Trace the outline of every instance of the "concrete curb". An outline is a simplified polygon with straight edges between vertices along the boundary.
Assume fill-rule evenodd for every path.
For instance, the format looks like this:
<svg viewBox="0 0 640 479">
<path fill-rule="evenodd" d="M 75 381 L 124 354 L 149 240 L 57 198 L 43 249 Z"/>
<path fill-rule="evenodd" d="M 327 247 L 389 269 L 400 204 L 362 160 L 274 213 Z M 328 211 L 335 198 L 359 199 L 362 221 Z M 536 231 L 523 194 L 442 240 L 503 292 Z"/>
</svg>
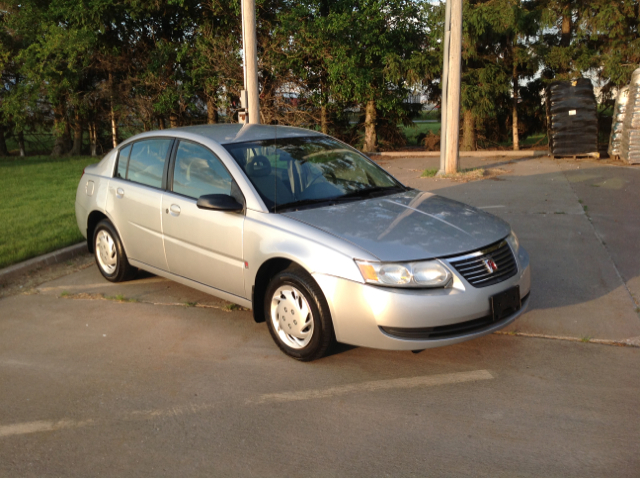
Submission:
<svg viewBox="0 0 640 479">
<path fill-rule="evenodd" d="M 530 157 L 547 156 L 549 151 L 543 150 L 523 150 L 519 151 L 507 150 L 487 150 L 483 151 L 461 151 L 458 156 L 465 157 Z M 380 152 L 364 153 L 371 157 L 403 158 L 424 157 L 440 157 L 440 151 L 402 151 L 398 152 Z"/>
<path fill-rule="evenodd" d="M 63 262 L 87 252 L 88 254 L 87 241 L 74 245 L 49 253 L 27 260 L 0 270 L 0 284 L 4 284 L 9 280 L 33 270 L 46 266 Z"/>
</svg>

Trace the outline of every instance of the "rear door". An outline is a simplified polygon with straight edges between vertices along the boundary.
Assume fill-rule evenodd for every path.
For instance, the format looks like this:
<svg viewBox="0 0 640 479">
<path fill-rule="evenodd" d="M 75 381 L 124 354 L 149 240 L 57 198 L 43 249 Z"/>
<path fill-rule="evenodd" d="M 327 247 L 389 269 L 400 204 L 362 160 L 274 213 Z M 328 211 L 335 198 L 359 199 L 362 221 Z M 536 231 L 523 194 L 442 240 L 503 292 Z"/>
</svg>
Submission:
<svg viewBox="0 0 640 479">
<path fill-rule="evenodd" d="M 163 270 L 168 270 L 162 238 L 162 195 L 166 176 L 165 172 L 174 139 L 169 138 L 152 138 L 136 142 L 121 149 L 118 160 L 116 174 L 109 184 L 107 210 L 114 222 L 124 244 L 126 253 L 129 258 Z"/>
<path fill-rule="evenodd" d="M 169 271 L 175 274 L 241 297 L 246 298 L 244 286 L 243 234 L 244 212 L 225 212 L 199 209 L 196 205 L 198 197 L 207 194 L 225 194 L 235 196 L 240 202 L 244 201 L 233 179 L 220 160 L 207 148 L 199 144 L 184 140 L 180 140 L 171 163 L 167 191 L 163 196 L 162 205 L 164 242 Z"/>
</svg>

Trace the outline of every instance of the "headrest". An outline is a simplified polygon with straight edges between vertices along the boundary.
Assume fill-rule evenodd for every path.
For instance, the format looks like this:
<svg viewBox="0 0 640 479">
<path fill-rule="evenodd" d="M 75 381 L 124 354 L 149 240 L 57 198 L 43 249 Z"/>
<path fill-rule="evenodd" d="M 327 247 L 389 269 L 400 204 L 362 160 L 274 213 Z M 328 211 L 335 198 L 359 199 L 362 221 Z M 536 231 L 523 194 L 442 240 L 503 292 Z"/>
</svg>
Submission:
<svg viewBox="0 0 640 479">
<path fill-rule="evenodd" d="M 268 176 L 271 172 L 271 165 L 267 157 L 263 155 L 257 155 L 250 160 L 246 165 L 245 170 L 248 176 L 253 177 L 261 177 Z"/>
</svg>

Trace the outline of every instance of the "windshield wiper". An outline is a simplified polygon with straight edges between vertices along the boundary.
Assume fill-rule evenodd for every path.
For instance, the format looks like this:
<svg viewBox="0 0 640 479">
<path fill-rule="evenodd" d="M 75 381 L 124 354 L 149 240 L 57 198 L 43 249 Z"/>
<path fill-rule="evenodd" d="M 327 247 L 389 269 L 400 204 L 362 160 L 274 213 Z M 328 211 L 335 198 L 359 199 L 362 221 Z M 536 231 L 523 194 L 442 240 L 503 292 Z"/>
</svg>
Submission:
<svg viewBox="0 0 640 479">
<path fill-rule="evenodd" d="M 354 191 L 341 196 L 340 198 L 370 198 L 378 193 L 385 192 L 389 192 L 406 191 L 402 186 L 375 186 L 377 187 L 366 188 Z"/>
<path fill-rule="evenodd" d="M 285 210 L 295 209 L 295 208 L 313 205 L 333 205 L 345 201 L 352 201 L 361 198 L 369 198 L 376 193 L 398 191 L 406 191 L 402 186 L 385 186 L 383 187 L 375 187 L 363 189 L 335 197 L 312 199 L 305 199 L 274 206 L 269 210 L 272 211 L 279 212 Z"/>
<path fill-rule="evenodd" d="M 330 198 L 310 199 L 300 200 L 287 203 L 275 206 L 271 208 L 271 211 L 279 212 L 285 210 L 294 209 L 298 207 L 304 206 L 325 204 L 330 205 L 336 203 L 336 199 L 339 201 L 340 196 L 336 198 Z"/>
</svg>

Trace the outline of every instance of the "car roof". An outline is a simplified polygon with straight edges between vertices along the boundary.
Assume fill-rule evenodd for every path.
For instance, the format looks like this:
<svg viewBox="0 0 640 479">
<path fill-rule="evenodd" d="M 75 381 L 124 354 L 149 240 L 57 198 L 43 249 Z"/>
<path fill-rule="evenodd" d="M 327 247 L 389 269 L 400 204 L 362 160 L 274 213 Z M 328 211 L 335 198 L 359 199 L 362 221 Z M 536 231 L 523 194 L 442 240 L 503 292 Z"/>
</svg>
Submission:
<svg viewBox="0 0 640 479">
<path fill-rule="evenodd" d="M 205 137 L 221 144 L 237 143 L 251 141 L 269 140 L 276 138 L 285 138 L 319 136 L 323 136 L 323 134 L 312 130 L 292 127 L 272 125 L 252 125 L 230 124 L 208 124 L 168 129 L 154 132 L 156 134 L 161 133 L 162 135 L 188 133 Z"/>
</svg>

